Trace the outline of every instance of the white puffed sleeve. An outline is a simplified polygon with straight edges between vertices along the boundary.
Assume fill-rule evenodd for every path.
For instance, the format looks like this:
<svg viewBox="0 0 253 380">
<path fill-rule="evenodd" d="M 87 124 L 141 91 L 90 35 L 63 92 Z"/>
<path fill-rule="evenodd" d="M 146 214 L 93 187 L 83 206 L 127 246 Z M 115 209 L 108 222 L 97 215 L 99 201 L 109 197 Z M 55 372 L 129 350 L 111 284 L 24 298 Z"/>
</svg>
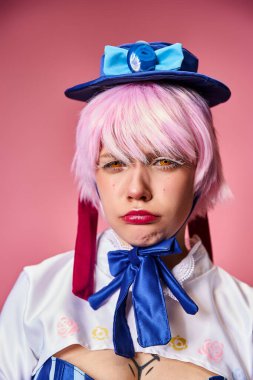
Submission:
<svg viewBox="0 0 253 380">
<path fill-rule="evenodd" d="M 31 348 L 25 331 L 24 320 L 26 309 L 27 298 L 29 293 L 29 280 L 24 270 L 20 274 L 3 307 L 0 317 L 0 380 L 31 380 L 32 371 L 38 361 Z"/>
</svg>

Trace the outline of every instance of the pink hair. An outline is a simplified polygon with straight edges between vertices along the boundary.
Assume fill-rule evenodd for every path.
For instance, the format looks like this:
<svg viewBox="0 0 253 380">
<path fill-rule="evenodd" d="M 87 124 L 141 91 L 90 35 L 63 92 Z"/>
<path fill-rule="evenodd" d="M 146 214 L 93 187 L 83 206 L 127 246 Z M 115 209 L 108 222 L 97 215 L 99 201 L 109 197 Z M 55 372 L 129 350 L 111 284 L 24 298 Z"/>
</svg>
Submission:
<svg viewBox="0 0 253 380">
<path fill-rule="evenodd" d="M 149 146 L 149 152 L 161 155 L 167 155 L 171 158 L 181 159 L 196 166 L 194 189 L 195 193 L 200 190 L 201 196 L 191 217 L 192 220 L 196 215 L 204 215 L 218 202 L 232 197 L 232 193 L 224 179 L 219 149 L 211 112 L 205 100 L 196 91 L 180 86 L 149 82 L 119 85 L 105 91 L 96 96 L 83 108 L 77 128 L 76 141 L 76 149 L 71 169 L 75 174 L 78 184 L 81 200 L 90 200 L 95 207 L 99 208 L 99 199 L 96 189 L 95 174 L 98 157 L 102 145 L 116 157 L 128 163 L 130 158 L 146 162 L 145 149 Z"/>
</svg>

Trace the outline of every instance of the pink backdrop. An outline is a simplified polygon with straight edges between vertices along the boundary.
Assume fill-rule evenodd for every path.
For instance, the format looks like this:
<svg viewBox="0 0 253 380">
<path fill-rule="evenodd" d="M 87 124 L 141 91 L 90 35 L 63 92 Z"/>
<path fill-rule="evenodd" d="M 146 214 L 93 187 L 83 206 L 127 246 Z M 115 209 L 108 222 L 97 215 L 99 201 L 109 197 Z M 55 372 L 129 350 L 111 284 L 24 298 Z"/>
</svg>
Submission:
<svg viewBox="0 0 253 380">
<path fill-rule="evenodd" d="M 219 139 L 225 175 L 235 196 L 234 200 L 219 206 L 209 214 L 215 262 L 240 279 L 253 285 L 251 241 L 253 179 L 252 170 L 253 155 L 252 108 L 252 69 L 253 49 L 252 6 L 250 1 L 215 0 L 209 1 L 196 0 L 175 2 L 162 0 L 155 1 L 133 0 L 122 2 L 117 0 L 101 1 L 97 0 L 21 1 L 10 0 L 1 2 L 1 90 L 1 187 L 1 264 L 0 268 L 1 288 L 1 304 L 6 297 L 23 266 L 37 263 L 45 258 L 74 248 L 77 219 L 77 199 L 78 195 L 70 167 L 74 151 L 75 128 L 82 103 L 66 99 L 63 94 L 64 89 L 75 84 L 95 78 L 98 74 L 99 60 L 105 44 L 119 44 L 138 40 L 155 41 L 182 42 L 184 46 L 200 57 L 199 71 L 224 81 L 232 90 L 232 98 L 228 103 L 215 108 L 213 112 Z"/>
</svg>

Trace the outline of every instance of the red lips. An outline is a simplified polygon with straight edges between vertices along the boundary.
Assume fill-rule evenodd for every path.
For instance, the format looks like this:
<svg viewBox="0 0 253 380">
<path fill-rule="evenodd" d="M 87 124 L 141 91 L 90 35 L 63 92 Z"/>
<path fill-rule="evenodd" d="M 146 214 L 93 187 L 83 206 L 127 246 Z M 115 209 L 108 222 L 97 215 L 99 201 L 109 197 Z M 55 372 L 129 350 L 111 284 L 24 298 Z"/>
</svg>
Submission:
<svg viewBox="0 0 253 380">
<path fill-rule="evenodd" d="M 158 219 L 159 216 L 153 214 L 145 210 L 132 210 L 125 215 L 124 214 L 123 219 L 126 223 L 133 224 L 146 224 L 151 223 Z"/>
</svg>

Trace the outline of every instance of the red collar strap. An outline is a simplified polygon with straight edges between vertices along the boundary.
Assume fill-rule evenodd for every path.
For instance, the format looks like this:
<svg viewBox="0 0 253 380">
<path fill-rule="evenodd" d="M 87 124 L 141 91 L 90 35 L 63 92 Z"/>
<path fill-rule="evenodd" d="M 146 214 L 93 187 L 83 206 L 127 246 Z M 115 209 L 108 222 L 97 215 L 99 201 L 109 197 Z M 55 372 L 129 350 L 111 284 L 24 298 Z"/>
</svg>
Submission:
<svg viewBox="0 0 253 380">
<path fill-rule="evenodd" d="M 72 293 L 83 299 L 87 300 L 90 295 L 94 293 L 94 273 L 96 257 L 96 239 L 97 231 L 98 213 L 95 207 L 89 202 L 80 201 L 79 197 L 78 208 L 78 227 L 75 248 L 75 252 L 73 274 L 73 286 Z"/>
</svg>

